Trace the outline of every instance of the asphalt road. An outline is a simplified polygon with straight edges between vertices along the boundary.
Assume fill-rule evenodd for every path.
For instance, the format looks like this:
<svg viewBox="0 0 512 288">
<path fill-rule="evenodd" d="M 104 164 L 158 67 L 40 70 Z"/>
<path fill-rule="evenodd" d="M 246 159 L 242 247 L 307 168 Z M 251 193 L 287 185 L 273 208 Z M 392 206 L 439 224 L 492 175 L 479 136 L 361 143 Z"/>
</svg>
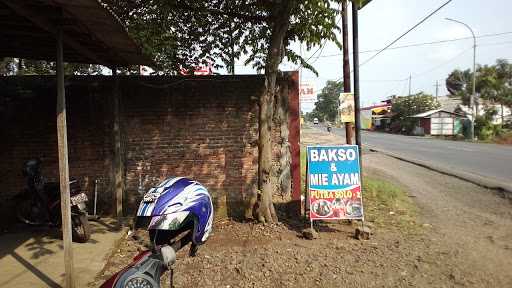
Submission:
<svg viewBox="0 0 512 288">
<path fill-rule="evenodd" d="M 407 136 L 383 133 L 379 132 L 369 132 L 363 131 L 361 136 L 363 145 L 376 150 L 384 152 L 389 152 L 411 160 L 418 160 L 451 169 L 457 172 L 469 173 L 503 183 L 512 184 L 512 146 L 455 141 L 435 139 L 426 137 Z M 345 136 L 345 129 L 336 128 L 332 131 L 338 135 Z M 325 132 L 325 127 L 314 125 L 316 129 L 321 129 Z"/>
</svg>

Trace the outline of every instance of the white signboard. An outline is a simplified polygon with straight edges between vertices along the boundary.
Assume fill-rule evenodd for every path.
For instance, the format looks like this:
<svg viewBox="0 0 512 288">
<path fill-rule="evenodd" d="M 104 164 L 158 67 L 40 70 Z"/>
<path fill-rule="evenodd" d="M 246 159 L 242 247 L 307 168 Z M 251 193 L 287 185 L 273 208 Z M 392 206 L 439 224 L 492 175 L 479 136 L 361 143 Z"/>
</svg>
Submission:
<svg viewBox="0 0 512 288">
<path fill-rule="evenodd" d="M 300 99 L 301 103 L 306 104 L 312 104 L 316 102 L 317 100 L 317 96 L 315 84 L 314 82 L 305 82 L 303 81 L 300 85 L 300 92 L 299 90 Z"/>
<path fill-rule="evenodd" d="M 341 93 L 339 97 L 339 101 L 340 105 L 339 107 L 340 117 L 341 122 L 355 122 L 355 112 L 354 95 L 351 93 Z"/>
</svg>

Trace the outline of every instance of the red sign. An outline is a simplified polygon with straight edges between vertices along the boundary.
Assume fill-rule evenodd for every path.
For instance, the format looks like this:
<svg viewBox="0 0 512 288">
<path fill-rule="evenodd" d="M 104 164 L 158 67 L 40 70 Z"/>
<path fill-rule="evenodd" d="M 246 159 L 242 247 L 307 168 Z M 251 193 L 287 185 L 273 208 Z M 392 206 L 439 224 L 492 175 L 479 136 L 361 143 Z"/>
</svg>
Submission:
<svg viewBox="0 0 512 288">
<path fill-rule="evenodd" d="M 193 75 L 213 75 L 213 66 L 210 64 L 206 65 L 208 66 L 204 66 L 202 65 L 198 67 L 194 70 Z M 186 69 L 181 69 L 180 74 L 185 75 L 190 75 Z"/>
<path fill-rule="evenodd" d="M 301 103 L 315 103 L 317 100 L 317 96 L 316 92 L 315 85 L 313 82 L 309 83 L 310 82 L 302 82 L 300 85 L 300 92 L 299 90 L 300 99 Z"/>
<path fill-rule="evenodd" d="M 327 191 L 323 190 L 310 190 L 311 195 L 310 198 L 310 219 L 314 220 L 327 219 L 325 220 L 346 219 L 357 219 L 361 217 L 362 205 L 361 189 L 359 185 L 355 185 L 352 189 L 336 190 Z"/>
</svg>

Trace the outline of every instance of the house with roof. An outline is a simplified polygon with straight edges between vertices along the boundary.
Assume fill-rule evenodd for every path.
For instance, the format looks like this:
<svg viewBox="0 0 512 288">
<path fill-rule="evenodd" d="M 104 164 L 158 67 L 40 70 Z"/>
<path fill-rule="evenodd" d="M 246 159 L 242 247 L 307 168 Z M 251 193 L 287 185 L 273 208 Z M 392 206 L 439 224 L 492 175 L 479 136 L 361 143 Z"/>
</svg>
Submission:
<svg viewBox="0 0 512 288">
<path fill-rule="evenodd" d="M 455 136 L 453 135 L 463 134 L 463 130 L 464 124 L 468 119 L 462 114 L 441 109 L 434 109 L 436 110 L 431 110 L 411 116 L 409 117 L 417 120 L 416 125 L 413 131 L 413 135 L 425 135 L 448 136 Z"/>
</svg>

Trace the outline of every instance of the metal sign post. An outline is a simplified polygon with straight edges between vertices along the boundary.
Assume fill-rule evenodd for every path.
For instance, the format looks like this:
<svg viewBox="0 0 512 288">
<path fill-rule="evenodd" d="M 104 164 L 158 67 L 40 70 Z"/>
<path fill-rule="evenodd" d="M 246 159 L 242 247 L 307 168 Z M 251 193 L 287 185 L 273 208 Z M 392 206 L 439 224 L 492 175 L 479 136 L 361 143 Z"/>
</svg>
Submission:
<svg viewBox="0 0 512 288">
<path fill-rule="evenodd" d="M 343 1 L 341 5 L 342 5 L 342 31 L 343 53 L 343 84 L 345 93 L 350 93 L 351 91 L 350 67 L 349 52 L 348 29 L 348 20 L 347 1 Z M 353 121 L 345 121 L 341 120 L 345 125 L 346 140 L 346 144 L 352 145 L 353 131 Z"/>
</svg>

